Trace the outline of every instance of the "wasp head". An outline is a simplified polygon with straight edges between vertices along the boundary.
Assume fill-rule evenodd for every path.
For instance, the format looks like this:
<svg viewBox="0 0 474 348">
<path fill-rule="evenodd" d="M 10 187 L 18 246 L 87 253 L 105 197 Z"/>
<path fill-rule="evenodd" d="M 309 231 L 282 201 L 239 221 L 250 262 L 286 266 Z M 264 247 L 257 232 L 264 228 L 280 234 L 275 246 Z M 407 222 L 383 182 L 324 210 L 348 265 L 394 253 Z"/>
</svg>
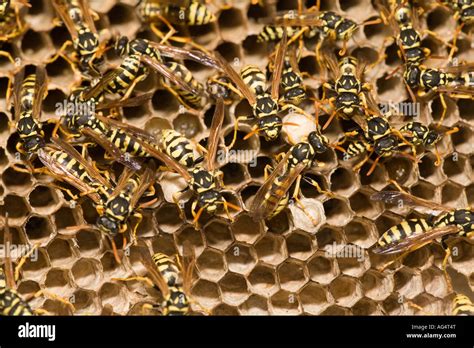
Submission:
<svg viewBox="0 0 474 348">
<path fill-rule="evenodd" d="M 281 131 L 282 127 L 282 121 L 280 117 L 276 115 L 270 115 L 259 118 L 258 123 L 258 128 L 259 130 L 267 141 L 273 141 L 277 139 Z"/>
<path fill-rule="evenodd" d="M 114 49 L 119 56 L 122 57 L 126 56 L 129 52 L 129 40 L 126 36 L 122 36 L 116 41 Z"/>
</svg>

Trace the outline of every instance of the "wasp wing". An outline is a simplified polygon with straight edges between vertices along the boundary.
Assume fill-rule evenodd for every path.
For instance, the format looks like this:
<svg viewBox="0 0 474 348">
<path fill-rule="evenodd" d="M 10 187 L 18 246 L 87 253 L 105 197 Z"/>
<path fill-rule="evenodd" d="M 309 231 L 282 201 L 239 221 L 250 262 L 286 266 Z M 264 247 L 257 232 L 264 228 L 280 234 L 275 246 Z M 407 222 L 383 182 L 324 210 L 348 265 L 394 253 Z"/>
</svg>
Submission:
<svg viewBox="0 0 474 348">
<path fill-rule="evenodd" d="M 176 59 L 189 59 L 212 68 L 219 68 L 217 61 L 212 57 L 203 52 L 196 50 L 188 50 L 183 48 L 172 46 L 164 45 L 156 42 L 148 41 L 149 45 L 157 49 L 163 56 L 170 57 Z"/>
<path fill-rule="evenodd" d="M 10 254 L 12 242 L 12 238 L 9 226 L 8 217 L 8 213 L 5 213 L 4 222 L 4 240 L 3 242 L 5 250 L 4 260 L 5 280 L 8 288 L 12 289 L 16 289 L 14 274 L 14 270 L 13 265 Z"/>
<path fill-rule="evenodd" d="M 219 144 L 219 138 L 222 125 L 224 118 L 224 104 L 223 99 L 219 98 L 216 104 L 209 135 L 208 139 L 207 154 L 207 169 L 210 171 L 214 171 L 218 146 Z"/>
<path fill-rule="evenodd" d="M 285 30 L 276 53 L 275 64 L 272 78 L 271 89 L 271 95 L 273 100 L 278 100 L 279 90 L 285 57 L 287 44 L 287 34 L 286 30 Z"/>
<path fill-rule="evenodd" d="M 433 212 L 444 212 L 453 210 L 454 209 L 420 198 L 416 197 L 407 193 L 402 192 L 398 191 L 383 191 L 375 193 L 371 196 L 371 199 L 379 201 L 383 201 L 387 203 L 394 204 L 406 204 L 412 207 L 417 208 L 427 209 L 427 214 L 433 214 Z"/>
<path fill-rule="evenodd" d="M 148 248 L 144 246 L 139 246 L 138 248 L 141 262 L 144 266 L 148 272 L 148 275 L 157 288 L 161 291 L 163 297 L 169 296 L 169 289 L 168 285 L 166 281 L 158 270 L 150 255 Z"/>
<path fill-rule="evenodd" d="M 77 32 L 75 24 L 69 14 L 69 11 L 65 0 L 52 0 L 52 3 L 54 8 L 56 12 L 59 16 L 69 32 L 73 40 L 77 40 L 78 38 L 78 32 Z"/>
</svg>

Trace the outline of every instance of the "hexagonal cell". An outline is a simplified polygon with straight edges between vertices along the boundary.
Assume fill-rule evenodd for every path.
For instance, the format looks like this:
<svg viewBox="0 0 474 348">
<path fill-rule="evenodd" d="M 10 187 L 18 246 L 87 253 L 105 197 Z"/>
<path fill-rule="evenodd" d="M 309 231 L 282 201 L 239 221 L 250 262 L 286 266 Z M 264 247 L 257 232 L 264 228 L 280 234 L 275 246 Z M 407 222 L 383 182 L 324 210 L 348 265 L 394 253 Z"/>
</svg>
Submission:
<svg viewBox="0 0 474 348">
<path fill-rule="evenodd" d="M 331 175 L 330 179 L 331 185 L 330 187 L 331 191 L 340 195 L 348 197 L 357 189 L 358 183 L 355 175 L 352 170 L 342 167 L 335 170 Z"/>
<path fill-rule="evenodd" d="M 420 177 L 433 184 L 434 185 L 438 185 L 442 183 L 446 178 L 440 166 L 436 166 L 436 156 L 431 153 L 427 153 L 422 157 L 421 161 L 418 165 L 419 173 L 420 173 Z"/>
<path fill-rule="evenodd" d="M 101 269 L 99 261 L 93 259 L 83 258 L 79 260 L 72 266 L 71 271 L 75 282 L 79 287 L 87 289 L 95 290 L 100 286 L 101 278 Z"/>
<path fill-rule="evenodd" d="M 237 217 L 235 221 L 231 226 L 232 233 L 236 241 L 253 244 L 263 232 L 263 227 L 261 223 L 256 223 L 248 214 L 242 214 Z"/>
<path fill-rule="evenodd" d="M 470 172 L 468 166 L 467 161 L 465 157 L 457 153 L 453 153 L 453 154 L 449 156 L 444 158 L 443 169 L 444 173 L 448 176 L 450 180 L 464 186 L 471 183 Z"/>
<path fill-rule="evenodd" d="M 263 296 L 267 297 L 274 293 L 279 289 L 278 286 L 275 271 L 271 268 L 267 266 L 263 265 L 257 265 L 251 272 L 246 279 L 249 281 L 252 292 L 256 293 Z"/>
<path fill-rule="evenodd" d="M 368 248 L 376 242 L 378 238 L 378 234 L 376 229 L 374 225 L 370 220 L 356 217 L 344 227 L 344 233 L 349 243 L 357 245 L 363 248 Z"/>
<path fill-rule="evenodd" d="M 390 179 L 397 181 L 400 185 L 409 186 L 413 183 L 417 181 L 416 166 L 413 165 L 413 162 L 406 158 L 396 157 L 384 163 L 385 167 Z"/>
<path fill-rule="evenodd" d="M 80 215 L 77 210 L 66 207 L 62 207 L 54 213 L 53 218 L 54 223 L 56 227 L 56 229 L 59 234 L 63 234 L 67 235 L 76 233 L 75 229 L 67 229 L 71 226 L 76 226 L 80 224 L 81 220 Z"/>
<path fill-rule="evenodd" d="M 61 297 L 67 297 L 71 295 L 72 291 L 70 275 L 68 270 L 56 268 L 51 268 L 48 272 L 46 276 L 44 284 L 48 291 L 53 293 Z"/>
<path fill-rule="evenodd" d="M 404 301 L 404 297 L 397 293 L 393 293 L 383 301 L 382 305 L 384 313 L 388 315 L 399 315 L 404 314 L 402 305 Z"/>
<path fill-rule="evenodd" d="M 367 298 L 363 298 L 353 306 L 352 311 L 354 315 L 364 316 L 373 315 L 381 315 L 383 314 L 377 303 L 377 302 Z"/>
<path fill-rule="evenodd" d="M 54 229 L 49 219 L 41 216 L 31 215 L 28 219 L 24 227 L 24 230 L 29 241 L 33 244 L 37 244 L 37 243 L 41 244 L 46 243 L 55 236 Z"/>
<path fill-rule="evenodd" d="M 41 60 L 47 57 L 50 52 L 50 40 L 48 36 L 39 32 L 36 32 L 32 30 L 28 30 L 25 34 L 21 42 L 21 49 L 24 55 L 28 57 L 28 60 Z"/>
<path fill-rule="evenodd" d="M 337 198 L 333 198 L 328 200 L 323 203 L 326 215 L 327 221 L 330 224 L 336 226 L 343 226 L 347 224 L 351 220 L 353 213 L 349 206 L 349 203 L 344 200 Z"/>
<path fill-rule="evenodd" d="M 241 71 L 239 70 L 243 67 L 242 64 L 242 54 L 240 46 L 231 42 L 222 42 L 216 49 L 231 65 L 236 71 Z"/>
<path fill-rule="evenodd" d="M 108 252 L 104 253 L 100 260 L 100 262 L 102 266 L 102 272 L 104 276 L 109 277 L 124 277 L 127 275 L 125 270 L 123 264 L 119 264 L 115 258 L 112 251 L 106 251 Z M 121 253 L 119 251 L 119 256 L 120 258 Z M 123 258 L 126 256 L 121 256 Z"/>
<path fill-rule="evenodd" d="M 379 215 L 381 211 L 381 206 L 370 198 L 371 194 L 368 192 L 362 191 L 358 191 L 349 198 L 350 205 L 352 210 L 358 215 L 356 216 L 362 216 L 367 218 L 372 219 Z"/>
<path fill-rule="evenodd" d="M 43 278 L 45 272 L 50 266 L 49 258 L 46 252 L 43 248 L 38 248 L 26 259 L 25 263 L 21 269 L 22 279 L 34 280 L 38 281 Z"/>
<path fill-rule="evenodd" d="M 360 278 L 361 280 L 362 288 L 365 296 L 376 301 L 380 301 L 383 300 L 392 293 L 394 284 L 391 276 L 386 276 L 382 273 L 375 270 L 369 270 Z"/>
<path fill-rule="evenodd" d="M 48 245 L 47 250 L 51 263 L 53 267 L 64 266 L 68 265 L 75 261 L 75 257 L 73 247 L 70 241 L 65 239 L 60 238 L 56 238 Z"/>
<path fill-rule="evenodd" d="M 340 273 L 337 262 L 334 258 L 329 258 L 322 255 L 316 255 L 311 258 L 307 264 L 308 271 L 310 276 L 310 279 L 318 283 L 323 284 L 328 284 L 332 282 Z"/>
<path fill-rule="evenodd" d="M 80 230 L 76 233 L 75 238 L 77 242 L 78 250 L 82 256 L 91 257 L 97 255 L 100 251 L 102 247 L 101 233 L 99 231 L 89 230 Z"/>
<path fill-rule="evenodd" d="M 21 224 L 22 222 L 30 213 L 29 208 L 25 199 L 16 195 L 12 195 L 8 194 L 10 195 L 5 196 L 3 200 L 4 205 L 6 213 L 8 213 L 9 217 L 11 223 Z"/>
<path fill-rule="evenodd" d="M 305 260 L 309 258 L 313 253 L 313 241 L 310 235 L 305 232 L 300 230 L 296 230 L 289 235 L 286 239 L 286 243 L 289 256 L 296 259 Z"/>
<path fill-rule="evenodd" d="M 280 290 L 280 291 L 273 295 L 270 301 L 271 304 L 272 314 L 281 315 L 297 315 L 301 313 L 301 309 L 298 297 L 296 294 L 284 290 Z"/>
<path fill-rule="evenodd" d="M 350 310 L 347 308 L 342 307 L 337 305 L 332 305 L 322 312 L 320 315 L 325 316 L 346 316 L 351 314 Z"/>
<path fill-rule="evenodd" d="M 256 243 L 255 247 L 258 257 L 258 259 L 272 265 L 277 265 L 284 261 L 287 257 L 285 243 L 284 239 L 282 237 L 278 236 L 268 233 L 261 239 Z"/>
<path fill-rule="evenodd" d="M 75 314 L 96 314 L 96 315 L 100 314 L 100 307 L 96 293 L 93 291 L 81 289 L 77 289 L 72 295 L 74 299 Z"/>
<path fill-rule="evenodd" d="M 279 278 L 279 282 L 282 289 L 293 293 L 298 291 L 308 280 L 307 276 L 307 272 L 304 266 L 300 261 L 287 260 L 277 268 L 277 273 Z"/>
<path fill-rule="evenodd" d="M 341 273 L 358 278 L 361 277 L 370 266 L 370 261 L 366 254 L 367 252 L 361 248 L 357 246 L 348 244 L 344 246 L 344 248 L 340 251 L 347 253 L 347 257 L 338 257 L 337 260 Z"/>
<path fill-rule="evenodd" d="M 332 303 L 332 299 L 327 290 L 324 286 L 317 284 L 313 282 L 309 282 L 299 293 L 299 298 L 304 312 L 313 315 L 318 315 Z"/>
<path fill-rule="evenodd" d="M 235 316 L 239 315 L 238 309 L 236 307 L 223 303 L 215 307 L 212 311 L 212 315 L 219 316 Z"/>
<path fill-rule="evenodd" d="M 204 248 L 204 244 L 202 234 L 197 231 L 192 227 L 185 227 L 185 228 L 175 234 L 175 240 L 177 245 L 183 245 L 185 241 L 191 244 L 194 248 L 194 250 Z"/>
<path fill-rule="evenodd" d="M 472 262 L 474 255 L 474 249 L 469 241 L 461 239 L 453 240 L 451 248 L 452 253 L 451 266 L 458 272 L 468 277 L 472 276 Z"/>
<path fill-rule="evenodd" d="M 252 270 L 255 265 L 257 261 L 257 256 L 255 251 L 253 248 L 243 244 L 236 243 L 227 250 L 225 257 L 226 256 L 227 263 L 230 271 L 244 275 L 248 274 Z"/>
<path fill-rule="evenodd" d="M 179 103 L 177 99 L 167 90 L 156 90 L 153 96 L 152 101 L 152 106 L 155 111 L 157 111 L 158 115 L 165 117 L 169 117 L 169 115 L 173 115 L 177 112 L 179 107 Z"/>
<path fill-rule="evenodd" d="M 249 292 L 246 281 L 244 277 L 238 274 L 229 272 L 218 283 L 221 290 L 222 298 L 227 304 L 234 305 L 238 306 L 249 297 Z"/>
<path fill-rule="evenodd" d="M 175 204 L 171 204 L 165 203 L 156 210 L 155 215 L 156 220 L 160 229 L 167 233 L 172 233 L 177 230 L 182 223 L 182 220 L 179 215 L 179 208 Z"/>
<path fill-rule="evenodd" d="M 423 286 L 421 275 L 418 271 L 411 269 L 407 267 L 404 267 L 398 271 L 394 274 L 395 290 L 399 292 L 403 296 L 409 299 L 411 299 L 415 297 L 419 294 L 424 291 Z"/>
<path fill-rule="evenodd" d="M 239 310 L 242 315 L 269 315 L 267 299 L 264 297 L 258 295 L 252 294 L 240 307 L 239 305 Z"/>
<path fill-rule="evenodd" d="M 224 251 L 233 241 L 232 233 L 228 224 L 218 220 L 214 220 L 204 227 L 204 234 L 208 245 L 220 250 Z"/>
<path fill-rule="evenodd" d="M 173 121 L 173 128 L 178 132 L 190 139 L 194 137 L 202 131 L 202 126 L 199 119 L 194 115 L 187 113 L 182 113 L 177 116 Z"/>
<path fill-rule="evenodd" d="M 448 181 L 442 188 L 441 193 L 441 203 L 448 206 L 455 208 L 464 205 L 464 188 L 457 184 Z"/>
<path fill-rule="evenodd" d="M 222 38 L 224 40 L 240 43 L 241 40 L 244 35 L 245 31 L 245 21 L 243 15 L 241 11 L 235 8 L 230 8 L 220 12 L 218 20 L 219 27 Z"/>
<path fill-rule="evenodd" d="M 40 214 L 47 215 L 52 213 L 59 208 L 60 204 L 61 204 L 58 197 L 53 189 L 42 185 L 38 185 L 30 192 L 29 197 L 29 204 L 33 207 L 34 211 Z"/>
<path fill-rule="evenodd" d="M 31 189 L 33 184 L 31 175 L 27 173 L 20 172 L 11 167 L 9 167 L 3 172 L 2 177 L 5 187 L 11 191 L 20 194 L 24 194 Z"/>
<path fill-rule="evenodd" d="M 439 269 L 432 267 L 422 272 L 422 279 L 425 289 L 427 293 L 439 298 L 443 297 L 447 295 L 449 291 L 447 281 L 446 283 L 446 278 L 443 271 Z"/>
<path fill-rule="evenodd" d="M 227 270 L 223 254 L 219 251 L 211 248 L 206 248 L 201 254 L 197 260 L 197 266 L 199 270 L 200 278 L 205 279 L 216 282 L 225 274 Z"/>
<path fill-rule="evenodd" d="M 221 302 L 221 298 L 219 288 L 217 284 L 203 279 L 199 279 L 195 284 L 192 291 L 193 297 L 199 304 L 206 308 L 211 308 L 215 306 Z"/>
<path fill-rule="evenodd" d="M 333 227 L 326 224 L 316 235 L 317 244 L 320 249 L 325 249 L 333 247 L 333 245 L 337 244 L 341 244 L 344 240 L 343 231 L 339 228 Z"/>
<path fill-rule="evenodd" d="M 227 187 L 237 187 L 243 183 L 246 179 L 245 167 L 241 164 L 235 163 L 228 163 L 224 167 L 220 168 L 224 175 L 224 185 Z"/>
<path fill-rule="evenodd" d="M 114 312 L 118 313 L 122 313 L 128 310 L 129 303 L 128 298 L 126 294 L 125 286 L 120 284 L 112 283 L 107 282 L 102 285 L 98 293 L 100 299 L 103 306 L 108 305 L 112 306 Z"/>
<path fill-rule="evenodd" d="M 345 276 L 339 276 L 329 285 L 329 289 L 335 300 L 336 304 L 346 307 L 351 307 L 358 301 L 362 298 L 362 290 L 359 281 L 351 277 Z"/>
<path fill-rule="evenodd" d="M 429 315 L 433 314 L 442 315 L 449 314 L 451 313 L 446 313 L 445 308 L 446 306 L 443 300 L 426 293 L 423 293 L 418 296 L 409 302 L 405 303 L 405 307 L 409 310 L 414 314 L 425 315 Z M 414 305 L 423 308 L 420 310 L 419 308 L 415 308 Z"/>
<path fill-rule="evenodd" d="M 270 232 L 276 234 L 284 234 L 290 231 L 290 221 L 289 214 L 287 210 L 284 210 L 284 211 L 275 216 L 270 219 L 265 221 L 265 223 L 268 228 L 268 232 Z"/>
</svg>

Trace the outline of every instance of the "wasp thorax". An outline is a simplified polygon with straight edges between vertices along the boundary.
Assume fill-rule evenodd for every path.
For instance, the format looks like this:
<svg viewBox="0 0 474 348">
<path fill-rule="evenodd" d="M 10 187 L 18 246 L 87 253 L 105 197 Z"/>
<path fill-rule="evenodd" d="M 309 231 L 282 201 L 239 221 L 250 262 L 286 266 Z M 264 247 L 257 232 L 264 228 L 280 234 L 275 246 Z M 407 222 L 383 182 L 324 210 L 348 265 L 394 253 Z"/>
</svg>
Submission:
<svg viewBox="0 0 474 348">
<path fill-rule="evenodd" d="M 315 131 L 314 131 L 308 134 L 308 141 L 313 148 L 316 153 L 321 153 L 325 152 L 328 148 L 328 146 L 327 146 L 329 142 L 326 136 L 319 134 Z"/>
<path fill-rule="evenodd" d="M 273 100 L 269 94 L 266 93 L 261 96 L 257 97 L 256 103 L 253 107 L 254 111 L 254 114 L 257 118 L 269 115 L 275 114 L 278 112 L 279 106 L 278 108 L 278 103 L 274 100 Z"/>
<path fill-rule="evenodd" d="M 107 216 L 100 216 L 97 220 L 96 224 L 97 226 L 101 231 L 115 235 L 119 233 L 120 227 L 119 223 Z"/>
</svg>

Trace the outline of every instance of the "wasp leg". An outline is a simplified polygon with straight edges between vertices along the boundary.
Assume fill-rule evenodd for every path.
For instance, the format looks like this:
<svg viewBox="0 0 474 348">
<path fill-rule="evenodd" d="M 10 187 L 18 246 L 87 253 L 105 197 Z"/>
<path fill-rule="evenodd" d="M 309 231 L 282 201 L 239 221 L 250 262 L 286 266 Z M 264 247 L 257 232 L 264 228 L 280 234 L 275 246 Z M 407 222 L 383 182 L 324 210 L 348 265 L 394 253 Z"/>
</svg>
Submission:
<svg viewBox="0 0 474 348">
<path fill-rule="evenodd" d="M 182 195 L 182 191 L 178 191 L 178 192 L 173 193 L 172 197 L 174 202 L 177 206 L 179 211 L 180 218 L 184 220 L 186 219 L 184 211 L 179 200 L 180 197 L 177 197 Z"/>
<path fill-rule="evenodd" d="M 299 206 L 300 208 L 312 223 L 315 226 L 317 226 L 318 222 L 307 210 L 303 203 L 301 202 L 299 198 L 301 181 L 302 177 L 303 176 L 299 175 L 296 181 L 296 183 L 292 198 Z"/>
<path fill-rule="evenodd" d="M 324 194 L 330 197 L 334 197 L 335 196 L 332 192 L 323 190 L 320 186 L 318 182 L 308 177 L 304 177 L 304 180 L 308 183 L 314 187 L 315 187 L 318 192 L 319 193 Z"/>
<path fill-rule="evenodd" d="M 121 100 L 125 100 L 129 98 L 130 95 L 133 91 L 136 85 L 140 82 L 144 80 L 147 76 L 147 74 L 145 73 L 143 74 L 142 74 L 133 80 L 133 81 L 127 89 L 123 96 L 122 95 Z"/>
<path fill-rule="evenodd" d="M 149 287 L 154 287 L 154 283 L 147 277 L 135 276 L 131 277 L 125 278 L 111 278 L 111 280 L 116 281 L 138 281 L 146 283 Z"/>
<path fill-rule="evenodd" d="M 193 216 L 193 220 L 194 228 L 197 230 L 201 229 L 200 228 L 199 221 L 200 215 L 201 217 L 203 210 L 204 212 L 204 207 L 200 207 L 197 213 L 196 213 L 195 209 L 196 210 L 198 203 L 197 199 L 196 201 L 195 199 L 192 204 L 191 211 L 191 212 Z"/>
<path fill-rule="evenodd" d="M 143 216 L 141 213 L 135 212 L 134 216 L 138 219 L 138 220 L 133 229 L 132 236 L 134 246 L 135 245 L 137 244 L 137 231 L 138 227 L 142 221 L 143 220 Z"/>
<path fill-rule="evenodd" d="M 438 123 L 438 126 L 442 125 L 444 119 L 447 113 L 447 111 L 448 107 L 443 93 L 440 93 L 440 101 L 443 109 L 441 117 Z"/>
<path fill-rule="evenodd" d="M 237 135 L 238 129 L 239 121 L 245 121 L 251 119 L 251 117 L 247 116 L 240 116 L 235 119 L 234 127 L 233 138 L 231 143 L 228 147 L 227 145 L 226 147 L 227 152 L 229 150 L 234 146 L 237 139 Z"/>
<path fill-rule="evenodd" d="M 162 84 L 164 88 L 168 90 L 179 102 L 181 104 L 186 107 L 187 111 L 197 116 L 201 115 L 200 114 L 200 111 L 195 109 L 188 104 L 179 94 L 178 92 L 169 85 L 163 82 Z"/>
<path fill-rule="evenodd" d="M 44 296 L 54 300 L 56 300 L 62 303 L 68 307 L 72 309 L 70 310 L 74 313 L 75 312 L 75 308 L 73 304 L 69 301 L 55 294 L 50 292 L 43 289 L 42 289 L 35 293 L 33 297 L 36 298 L 44 295 Z"/>
<path fill-rule="evenodd" d="M 0 56 L 2 56 L 6 58 L 15 66 L 16 66 L 16 63 L 14 59 L 10 53 L 6 51 L 0 50 Z"/>
<path fill-rule="evenodd" d="M 38 248 L 38 244 L 35 244 L 28 252 L 28 253 L 23 256 L 15 268 L 14 274 L 14 278 L 15 282 L 18 281 L 20 275 L 20 271 L 23 266 L 26 262 L 26 259 L 30 256 L 31 256 L 34 251 Z"/>
<path fill-rule="evenodd" d="M 458 50 L 456 44 L 457 46 L 457 41 L 460 34 L 465 23 L 463 23 L 457 27 L 453 37 L 453 41 L 448 58 L 448 61 L 452 61 L 452 59 L 454 55 L 454 53 Z"/>
</svg>

